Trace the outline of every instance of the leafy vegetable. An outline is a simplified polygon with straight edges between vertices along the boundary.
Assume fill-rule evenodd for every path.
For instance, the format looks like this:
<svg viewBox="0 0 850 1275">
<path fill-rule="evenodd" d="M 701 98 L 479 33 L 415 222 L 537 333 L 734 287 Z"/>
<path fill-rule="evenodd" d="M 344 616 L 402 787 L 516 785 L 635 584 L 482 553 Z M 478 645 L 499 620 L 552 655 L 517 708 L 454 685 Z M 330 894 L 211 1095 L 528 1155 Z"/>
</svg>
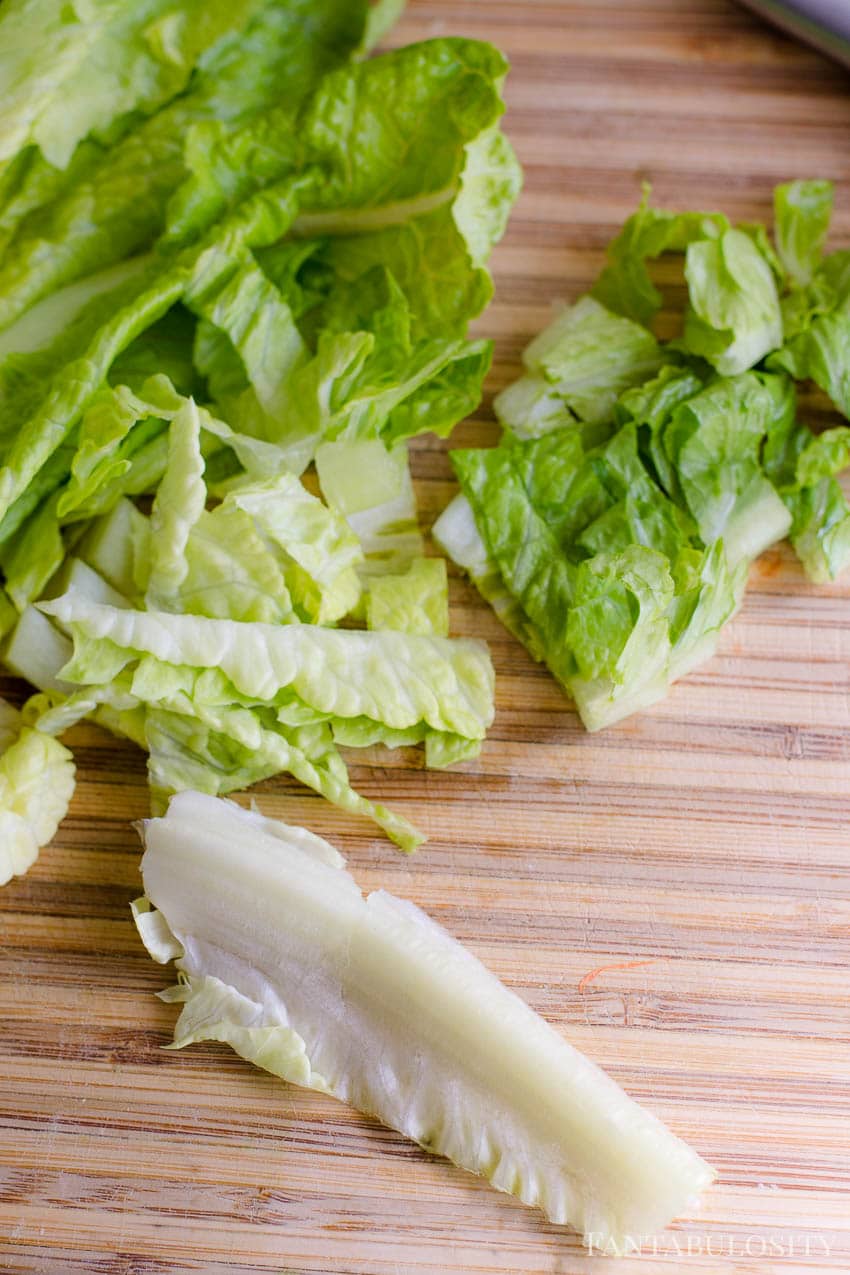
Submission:
<svg viewBox="0 0 850 1275">
<path fill-rule="evenodd" d="M 56 740 L 27 724 L 27 708 L 22 716 L 4 701 L 0 701 L 0 885 L 7 883 L 12 876 L 24 874 L 35 861 L 41 848 L 50 842 L 67 811 L 75 785 L 75 770 L 70 752 Z"/>
<path fill-rule="evenodd" d="M 367 814 L 408 850 L 422 838 L 410 823 L 352 790 L 339 747 L 424 745 L 426 765 L 442 766 L 475 755 L 492 714 L 492 670 L 482 645 L 449 640 L 445 565 L 424 560 L 405 440 L 427 429 L 443 435 L 478 403 L 491 343 L 467 340 L 466 330 L 493 290 L 485 262 L 519 187 L 519 167 L 498 129 L 505 60 L 488 45 L 439 39 L 358 62 L 400 8 L 398 4 L 252 0 L 227 15 L 211 9 L 192 33 L 185 25 L 192 6 L 171 1 L 175 24 L 141 30 L 186 49 L 180 87 L 127 111 L 81 130 L 65 171 L 27 143 L 0 183 L 0 473 L 0 561 L 5 587 L 5 662 L 46 691 L 37 723 L 43 734 L 58 734 L 86 715 L 147 748 L 154 807 L 182 786 L 219 794 L 285 770 L 347 810 Z M 132 43 L 141 9 L 118 10 L 104 0 L 97 39 L 122 32 L 122 53 L 142 64 Z M 71 8 L 68 41 L 96 15 Z M 120 614 L 137 616 L 141 628 L 122 646 Z M 264 684 L 252 680 L 260 653 L 273 656 Z M 315 460 L 323 497 L 301 473 Z"/>
<path fill-rule="evenodd" d="M 673 214 L 650 209 L 646 198 L 609 249 L 609 261 L 592 293 L 561 313 L 522 356 L 527 372 L 498 396 L 494 408 L 507 431 L 497 448 L 452 453 L 462 492 L 434 525 L 435 539 L 471 577 L 506 625 L 565 685 L 589 730 L 605 726 L 664 697 L 669 683 L 712 654 L 720 630 L 740 605 L 749 564 L 766 548 L 788 534 L 809 576 L 818 582 L 833 578 L 850 562 L 850 508 L 835 475 L 850 462 L 850 429 L 839 427 L 816 437 L 798 418 L 793 376 L 812 375 L 850 412 L 850 324 L 845 313 L 850 295 L 850 253 L 821 257 L 832 197 L 829 183 L 797 182 L 777 189 L 777 252 L 762 226 L 731 227 L 720 214 Z M 682 338 L 660 345 L 645 327 L 661 304 L 646 263 L 666 250 L 684 253 L 689 297 Z M 783 322 L 793 333 L 783 347 Z"/>
<path fill-rule="evenodd" d="M 285 1080 L 331 1094 L 376 1116 L 416 1141 L 545 1211 L 550 1220 L 596 1234 L 616 1249 L 629 1234 L 651 1232 L 667 1224 L 714 1176 L 709 1166 L 568 1043 L 417 907 L 379 891 L 364 898 L 334 848 L 303 831 L 188 791 L 173 800 L 165 817 L 145 823 L 142 868 L 146 896 L 133 906 L 140 937 L 155 961 L 176 961 L 180 980 L 162 998 L 181 1005 L 173 1048 L 204 1040 L 226 1041 L 239 1054 Z"/>
</svg>

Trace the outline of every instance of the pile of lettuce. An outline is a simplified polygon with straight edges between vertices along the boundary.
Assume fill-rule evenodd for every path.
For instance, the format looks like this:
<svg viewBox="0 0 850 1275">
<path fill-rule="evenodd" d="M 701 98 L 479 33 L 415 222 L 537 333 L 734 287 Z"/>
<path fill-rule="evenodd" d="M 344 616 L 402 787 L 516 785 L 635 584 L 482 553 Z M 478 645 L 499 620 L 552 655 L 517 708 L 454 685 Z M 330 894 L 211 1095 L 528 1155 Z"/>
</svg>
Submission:
<svg viewBox="0 0 850 1275">
<path fill-rule="evenodd" d="M 0 659 L 42 692 L 27 707 L 28 729 L 53 737 L 86 715 L 146 748 L 155 807 L 184 787 L 219 795 L 285 770 L 344 808 L 368 814 L 405 849 L 422 838 L 405 820 L 352 791 L 339 747 L 424 744 L 426 764 L 439 767 L 475 754 L 493 714 L 493 673 L 484 643 L 449 638 L 445 562 L 424 557 L 408 463 L 407 441 L 425 430 L 444 435 L 478 404 L 492 346 L 465 334 L 493 292 L 486 261 L 519 190 L 519 168 L 499 127 L 504 58 L 475 40 L 439 39 L 366 58 L 401 5 L 335 0 L 197 2 L 6 0 L 0 12 L 0 478 Z"/>
<path fill-rule="evenodd" d="M 524 351 L 525 373 L 495 399 L 504 434 L 499 446 L 451 453 L 462 491 L 434 526 L 438 543 L 469 575 L 506 625 L 567 689 L 588 729 L 602 728 L 664 697 L 670 684 L 713 653 L 720 630 L 741 604 L 750 565 L 765 548 L 788 536 L 810 580 L 832 581 L 850 561 L 850 507 L 835 475 L 850 462 L 850 427 L 838 425 L 817 435 L 799 418 L 795 380 L 813 380 L 845 416 L 850 415 L 850 250 L 822 256 L 832 205 L 832 186 L 824 181 L 795 181 L 775 190 L 775 244 L 761 225 L 731 226 L 722 214 L 674 213 L 652 209 L 645 199 L 609 248 L 608 262 L 590 293 L 562 312 Z M 663 253 L 680 254 L 688 299 L 679 338 L 660 343 L 651 328 L 663 302 L 647 264 Z"/>
</svg>

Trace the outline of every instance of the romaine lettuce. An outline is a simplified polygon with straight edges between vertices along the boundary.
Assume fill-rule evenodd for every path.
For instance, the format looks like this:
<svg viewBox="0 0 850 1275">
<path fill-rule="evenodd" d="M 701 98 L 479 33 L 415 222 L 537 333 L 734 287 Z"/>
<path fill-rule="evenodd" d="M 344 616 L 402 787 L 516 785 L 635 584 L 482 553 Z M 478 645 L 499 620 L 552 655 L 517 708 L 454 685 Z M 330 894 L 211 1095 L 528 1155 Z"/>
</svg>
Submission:
<svg viewBox="0 0 850 1275">
<path fill-rule="evenodd" d="M 27 708 L 22 715 L 0 700 L 0 840 L 0 886 L 16 875 L 23 875 L 35 861 L 41 848 L 51 841 L 61 821 L 66 815 L 75 784 L 75 770 L 71 753 L 56 740 L 27 724 Z"/>
<path fill-rule="evenodd" d="M 145 823 L 142 867 L 145 895 L 133 908 L 140 936 L 155 961 L 176 961 L 180 981 L 162 997 L 181 1005 L 173 1048 L 204 1040 L 226 1041 L 242 1056 L 287 1081 L 329 1093 L 355 1106 L 545 1213 L 554 1223 L 569 1224 L 617 1250 L 628 1235 L 659 1230 L 713 1179 L 712 1169 L 567 1042 L 436 923 L 414 906 L 378 890 L 365 898 L 333 848 L 306 833 L 219 800 L 187 792 L 173 800 L 165 817 Z"/>
</svg>

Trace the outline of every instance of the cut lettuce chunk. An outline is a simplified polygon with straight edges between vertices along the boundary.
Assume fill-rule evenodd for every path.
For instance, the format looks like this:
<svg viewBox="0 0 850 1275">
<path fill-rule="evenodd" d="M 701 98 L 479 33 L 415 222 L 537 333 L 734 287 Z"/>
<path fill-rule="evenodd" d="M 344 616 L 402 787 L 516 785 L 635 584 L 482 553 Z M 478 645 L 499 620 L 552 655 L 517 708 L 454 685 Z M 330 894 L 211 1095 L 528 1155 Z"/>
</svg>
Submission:
<svg viewBox="0 0 850 1275">
<path fill-rule="evenodd" d="M 809 285 L 820 264 L 823 246 L 828 230 L 832 211 L 834 188 L 830 181 L 798 180 L 777 186 L 774 193 L 775 228 L 777 252 L 792 285 L 802 287 Z"/>
<path fill-rule="evenodd" d="M 110 680 L 123 667 L 149 655 L 163 664 L 217 672 L 247 702 L 271 704 L 291 693 L 320 713 L 344 718 L 366 716 L 393 728 L 403 729 L 423 722 L 432 729 L 482 739 L 493 714 L 493 671 L 485 644 L 474 639 L 448 639 L 391 632 L 367 633 L 351 630 L 333 630 L 310 625 L 272 626 L 157 612 L 134 611 L 99 605 L 72 593 L 41 605 L 42 612 L 71 627 L 77 646 L 72 666 L 74 678 L 82 682 Z"/>
<path fill-rule="evenodd" d="M 690 212 L 677 213 L 651 208 L 649 204 L 650 187 L 645 184 L 639 209 L 628 218 L 620 232 L 608 247 L 608 262 L 593 287 L 592 295 L 611 311 L 646 325 L 650 323 L 662 304 L 661 294 L 653 284 L 646 263 L 668 252 L 683 253 L 691 243 L 714 239 L 729 229 L 729 222 L 723 214 Z"/>
<path fill-rule="evenodd" d="M 73 651 L 72 644 L 48 619 L 41 611 L 30 605 L 24 609 L 17 624 L 7 638 L 2 649 L 2 659 L 5 666 L 14 674 L 24 679 L 41 691 L 49 690 L 67 693 L 73 689 L 69 684 L 60 680 L 59 673 L 71 658 Z"/>
<path fill-rule="evenodd" d="M 654 1232 L 687 1207 L 714 1176 L 710 1167 L 567 1042 L 421 910 L 380 890 L 365 898 L 346 869 L 282 824 L 271 834 L 270 823 L 225 802 L 187 792 L 173 800 L 166 817 L 145 823 L 142 868 L 146 898 L 134 905 L 140 934 L 151 955 L 163 964 L 176 955 L 180 983 L 164 997 L 183 1006 L 175 1029 L 175 1048 L 206 1039 L 224 1040 L 243 1056 L 285 1080 L 332 1093 L 529 1204 L 541 1207 L 549 1218 L 619 1248 L 629 1234 Z"/>
<path fill-rule="evenodd" d="M 684 343 L 689 350 L 707 359 L 721 375 L 727 376 L 746 371 L 783 343 L 783 328 L 779 297 L 773 271 L 752 238 L 739 229 L 729 229 L 716 237 L 690 243 L 687 248 L 685 270 L 691 304 L 685 319 Z"/>
<path fill-rule="evenodd" d="M 403 575 L 387 574 L 371 580 L 366 602 L 367 624 L 373 630 L 390 629 L 409 633 L 447 637 L 449 630 L 449 609 L 446 565 L 444 560 L 420 558 L 414 561 Z"/>
<path fill-rule="evenodd" d="M 55 739 L 25 724 L 23 718 L 3 702 L 0 717 L 2 748 L 0 755 L 0 885 L 5 884 L 14 876 L 24 874 L 36 860 L 40 849 L 51 841 L 61 821 L 66 815 L 75 785 L 75 769 L 71 753 Z"/>
<path fill-rule="evenodd" d="M 408 450 L 405 443 L 398 443 L 389 450 L 378 438 L 324 443 L 316 453 L 316 467 L 323 495 L 330 506 L 344 514 L 362 549 L 365 560 L 358 565 L 358 573 L 367 580 L 378 575 L 403 572 L 413 562 L 424 556 L 424 541 L 419 528 L 414 490 L 410 473 Z"/>
<path fill-rule="evenodd" d="M 599 423 L 610 420 L 619 394 L 629 386 L 643 382 L 660 369 L 663 358 L 658 342 L 643 326 L 609 311 L 591 296 L 584 296 L 574 305 L 566 308 L 532 341 L 523 354 L 523 362 L 531 374 L 544 377 L 566 409 L 581 421 Z M 518 392 L 515 387 L 497 398 L 494 405 L 497 415 L 505 423 L 524 414 L 515 400 Z M 540 435 L 540 409 L 549 416 L 549 409 L 537 399 L 532 417 L 536 422 L 531 432 L 526 423 L 523 433 Z M 528 394 L 534 382 L 524 380 L 517 383 Z"/>
</svg>

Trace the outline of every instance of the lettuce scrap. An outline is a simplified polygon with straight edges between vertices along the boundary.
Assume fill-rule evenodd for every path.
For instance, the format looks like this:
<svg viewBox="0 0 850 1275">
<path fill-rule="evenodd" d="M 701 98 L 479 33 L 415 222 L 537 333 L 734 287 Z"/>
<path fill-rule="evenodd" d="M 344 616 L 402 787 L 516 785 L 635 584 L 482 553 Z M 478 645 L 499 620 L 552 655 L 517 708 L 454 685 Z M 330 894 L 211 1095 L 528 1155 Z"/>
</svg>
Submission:
<svg viewBox="0 0 850 1275">
<path fill-rule="evenodd" d="M 36 860 L 40 849 L 49 843 L 67 812 L 75 785 L 75 769 L 71 753 L 55 739 L 30 725 L 27 707 L 20 714 L 4 701 L 0 701 L 0 885 L 5 884 L 14 876 L 24 874 Z"/>
<path fill-rule="evenodd" d="M 795 182 L 776 189 L 776 250 L 762 227 L 731 227 L 721 214 L 661 213 L 644 201 L 609 249 L 609 260 L 591 294 L 561 313 L 522 356 L 527 371 L 494 402 L 506 433 L 497 447 L 451 453 L 462 491 L 434 525 L 436 541 L 470 576 L 505 624 L 563 683 L 589 730 L 599 729 L 663 698 L 670 684 L 713 653 L 719 633 L 741 604 L 748 567 L 763 550 L 788 535 L 809 577 L 816 581 L 833 580 L 850 561 L 850 508 L 836 476 L 850 462 L 850 427 L 835 427 L 816 437 L 799 418 L 793 376 L 814 378 L 850 414 L 850 253 L 822 254 L 833 194 L 829 182 Z M 663 252 L 681 253 L 689 296 L 681 338 L 660 345 L 647 327 L 661 304 L 646 263 Z"/>
<path fill-rule="evenodd" d="M 336 1096 L 522 1200 L 618 1251 L 630 1234 L 654 1232 L 667 1224 L 715 1175 L 709 1166 L 568 1043 L 434 921 L 410 903 L 378 890 L 365 898 L 334 848 L 305 831 L 190 791 L 174 798 L 165 817 L 145 823 L 142 867 L 145 895 L 132 906 L 140 937 L 155 961 L 176 961 L 179 982 L 160 996 L 180 1007 L 172 1049 L 207 1040 L 225 1041 L 240 1055 L 284 1080 Z"/>
</svg>

